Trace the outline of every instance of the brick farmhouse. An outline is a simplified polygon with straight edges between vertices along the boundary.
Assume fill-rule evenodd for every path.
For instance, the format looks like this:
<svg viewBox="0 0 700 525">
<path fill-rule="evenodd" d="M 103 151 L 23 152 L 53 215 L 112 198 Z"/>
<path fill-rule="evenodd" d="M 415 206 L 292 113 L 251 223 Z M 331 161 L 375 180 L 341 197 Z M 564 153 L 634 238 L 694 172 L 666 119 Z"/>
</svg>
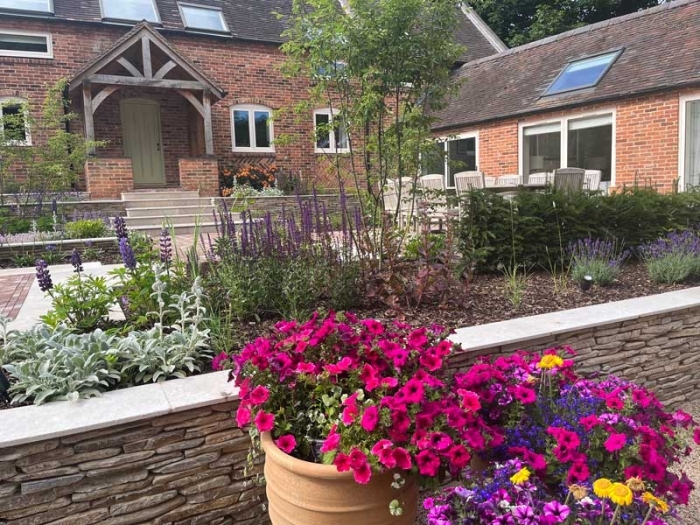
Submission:
<svg viewBox="0 0 700 525">
<path fill-rule="evenodd" d="M 274 165 L 282 171 L 328 186 L 334 184 L 324 159 L 332 146 L 334 153 L 343 154 L 343 143 L 335 144 L 335 137 L 316 137 L 314 126 L 332 118 L 332 108 L 316 108 L 305 121 L 290 113 L 272 117 L 276 110 L 288 108 L 308 96 L 308 80 L 285 78 L 279 69 L 285 58 L 279 47 L 292 0 L 0 0 L 0 111 L 17 116 L 27 102 L 32 111 L 38 111 L 49 87 L 62 77 L 68 79 L 68 95 L 79 118 L 70 122 L 71 131 L 83 132 L 87 138 L 107 142 L 89 158 L 79 185 L 95 198 L 117 198 L 122 192 L 137 188 L 182 187 L 213 196 L 219 192 L 218 173 L 225 167 L 240 167 L 247 164 Z M 506 50 L 505 46 L 470 8 L 462 7 L 456 39 L 469 50 L 460 63 L 465 63 Z M 33 136 L 28 125 L 19 132 L 18 144 L 28 147 L 41 141 L 42 136 Z M 294 138 L 289 144 L 275 144 L 275 137 L 283 135 Z"/>
<path fill-rule="evenodd" d="M 429 169 L 444 173 L 449 188 L 454 171 L 477 168 L 487 176 L 518 175 L 526 179 L 533 173 L 550 172 L 558 168 L 575 167 L 602 172 L 603 188 L 620 188 L 637 184 L 651 186 L 665 192 L 700 185 L 700 54 L 696 46 L 700 27 L 700 2 L 696 0 L 675 0 L 650 9 L 577 29 L 469 62 L 453 73 L 460 84 L 459 91 L 443 111 L 436 114 L 435 132 L 445 143 L 451 162 Z"/>
</svg>

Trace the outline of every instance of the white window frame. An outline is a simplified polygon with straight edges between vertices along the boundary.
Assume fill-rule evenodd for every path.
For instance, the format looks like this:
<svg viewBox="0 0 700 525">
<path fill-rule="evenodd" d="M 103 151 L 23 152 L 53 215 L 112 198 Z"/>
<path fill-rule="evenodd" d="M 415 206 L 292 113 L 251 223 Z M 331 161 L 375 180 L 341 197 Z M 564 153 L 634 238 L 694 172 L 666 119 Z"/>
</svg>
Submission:
<svg viewBox="0 0 700 525">
<path fill-rule="evenodd" d="M 344 126 L 348 147 L 343 148 L 337 147 L 335 133 L 329 133 L 329 148 L 319 148 L 318 145 L 316 117 L 318 115 L 324 115 L 329 117 L 329 124 L 331 125 L 340 111 L 330 108 L 322 108 L 314 110 L 313 115 L 314 143 L 314 151 L 318 154 L 346 154 L 350 152 L 350 140 L 347 126 Z"/>
<path fill-rule="evenodd" d="M 0 7 L 0 11 L 15 11 L 27 13 L 47 13 L 54 14 L 54 0 L 47 0 L 47 10 L 24 9 L 20 7 Z"/>
<path fill-rule="evenodd" d="M 678 181 L 678 191 L 685 191 L 686 187 L 685 172 L 685 157 L 686 139 L 685 132 L 687 116 L 686 109 L 687 103 L 691 102 L 700 101 L 700 93 L 696 93 L 688 95 L 679 96 L 679 129 L 678 131 L 679 137 Z"/>
<path fill-rule="evenodd" d="M 6 145 L 13 146 L 32 146 L 31 130 L 30 127 L 28 110 L 25 110 L 24 120 L 25 124 L 25 141 L 4 141 L 3 134 L 4 136 L 4 131 L 2 123 L 2 119 L 0 119 L 0 142 L 2 142 Z M 0 115 L 1 117 L 3 107 L 6 103 L 25 105 L 27 104 L 27 100 L 17 97 L 0 97 Z"/>
<path fill-rule="evenodd" d="M 231 131 L 232 151 L 234 152 L 275 153 L 274 140 L 274 125 L 272 117 L 273 113 L 272 108 L 266 106 L 254 104 L 242 104 L 230 106 L 230 113 Z M 234 111 L 247 111 L 249 114 L 249 131 L 251 143 L 251 147 L 237 147 L 235 140 L 235 130 Z M 257 137 L 255 131 L 254 111 L 265 111 L 269 113 L 268 123 L 270 143 L 270 147 L 256 147 Z"/>
<path fill-rule="evenodd" d="M 217 34 L 230 34 L 230 30 L 221 8 L 220 7 L 203 5 L 187 2 L 178 2 L 178 9 L 183 23 L 183 27 L 192 31 L 212 33 Z M 188 25 L 186 17 L 182 8 L 185 7 L 218 12 L 221 21 L 223 26 L 222 30 L 207 28 L 202 28 Z"/>
<path fill-rule="evenodd" d="M 104 20 L 113 20 L 133 22 L 139 22 L 142 20 L 137 20 L 133 19 L 116 17 L 108 17 L 105 12 L 104 5 L 105 0 L 99 0 L 100 9 L 101 13 L 101 18 Z M 148 22 L 160 24 L 163 22 L 162 21 L 157 4 L 155 0 L 142 0 L 152 4 L 156 18 L 156 21 L 150 21 Z"/>
<path fill-rule="evenodd" d="M 616 139 L 617 113 L 616 108 L 609 108 L 588 112 L 578 113 L 567 115 L 563 117 L 545 119 L 530 121 L 523 121 L 518 123 L 518 171 L 521 178 L 525 177 L 524 170 L 524 129 L 530 127 L 548 124 L 560 124 L 561 141 L 560 142 L 560 168 L 568 168 L 568 141 L 569 121 L 610 115 L 612 119 L 611 169 L 611 179 L 608 185 L 613 188 L 616 184 L 616 153 L 617 146 Z"/>
<path fill-rule="evenodd" d="M 479 170 L 480 156 L 479 131 L 475 131 L 465 132 L 454 135 L 437 137 L 435 140 L 442 144 L 445 158 L 443 171 L 444 185 L 446 189 L 456 189 L 456 186 L 448 186 L 449 174 L 449 164 L 450 160 L 449 157 L 448 142 L 451 141 L 474 138 L 475 140 L 475 154 L 476 170 Z"/>
<path fill-rule="evenodd" d="M 53 52 L 52 37 L 51 33 L 39 32 L 8 30 L 0 28 L 0 34 L 21 36 L 42 37 L 46 38 L 47 46 L 47 52 L 18 51 L 6 50 L 0 50 L 0 56 L 32 58 L 40 58 L 53 59 Z"/>
</svg>

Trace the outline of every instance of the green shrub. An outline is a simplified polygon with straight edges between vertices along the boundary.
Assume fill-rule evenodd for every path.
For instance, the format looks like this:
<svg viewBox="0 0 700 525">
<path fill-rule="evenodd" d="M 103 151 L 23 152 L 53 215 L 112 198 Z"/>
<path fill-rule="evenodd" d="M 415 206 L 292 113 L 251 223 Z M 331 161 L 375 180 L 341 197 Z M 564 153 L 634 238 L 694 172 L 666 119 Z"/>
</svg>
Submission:
<svg viewBox="0 0 700 525">
<path fill-rule="evenodd" d="M 445 236 L 441 234 L 429 233 L 429 254 L 420 253 L 424 250 L 424 240 L 419 236 L 415 236 L 408 240 L 406 244 L 404 255 L 407 260 L 417 260 L 420 258 L 427 258 L 433 261 L 445 248 Z"/>
<path fill-rule="evenodd" d="M 32 226 L 31 221 L 28 219 L 11 216 L 0 217 L 0 231 L 4 234 L 13 234 L 26 233 L 30 231 Z"/>
<path fill-rule="evenodd" d="M 622 251 L 616 242 L 597 239 L 581 239 L 569 247 L 571 255 L 571 275 L 574 281 L 581 282 L 586 275 L 592 277 L 593 283 L 603 286 L 611 285 L 619 275 L 621 266 L 629 255 L 628 251 Z"/>
<path fill-rule="evenodd" d="M 700 193 L 661 194 L 653 190 L 635 189 L 608 195 L 582 193 L 570 194 L 548 192 L 544 193 L 522 191 L 513 199 L 512 216 L 513 229 L 511 233 L 511 207 L 508 201 L 499 195 L 482 191 L 472 191 L 463 199 L 460 235 L 462 252 L 480 271 L 493 271 L 499 264 L 506 265 L 514 259 L 528 266 L 547 267 L 548 261 L 559 258 L 561 248 L 586 237 L 614 239 L 628 246 L 637 246 L 655 240 L 670 231 L 688 228 L 700 223 Z"/>
<path fill-rule="evenodd" d="M 71 239 L 83 239 L 98 238 L 106 236 L 108 229 L 106 223 L 101 219 L 81 219 L 81 220 L 66 223 L 64 228 L 67 237 Z"/>
<path fill-rule="evenodd" d="M 76 330 L 83 332 L 92 330 L 99 326 L 108 316 L 110 307 L 114 304 L 114 297 L 104 277 L 78 273 L 70 277 L 65 283 L 57 284 L 49 291 L 52 301 L 52 309 L 49 313 L 42 317 L 42 321 L 52 326 L 57 326 L 64 323 Z"/>
</svg>

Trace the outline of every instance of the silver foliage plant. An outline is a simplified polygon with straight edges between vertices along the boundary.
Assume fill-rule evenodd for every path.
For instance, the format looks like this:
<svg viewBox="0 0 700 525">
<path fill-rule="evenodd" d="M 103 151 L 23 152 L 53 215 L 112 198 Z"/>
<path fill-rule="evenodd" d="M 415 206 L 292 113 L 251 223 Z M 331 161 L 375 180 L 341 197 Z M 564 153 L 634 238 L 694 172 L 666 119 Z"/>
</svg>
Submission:
<svg viewBox="0 0 700 525">
<path fill-rule="evenodd" d="M 84 334 L 75 334 L 64 323 L 53 328 L 42 324 L 21 332 L 7 330 L 8 318 L 0 318 L 0 327 L 3 343 L 0 347 L 0 366 L 6 370 L 11 379 L 10 394 L 14 403 L 31 402 L 38 404 L 55 400 L 74 400 L 96 396 L 107 390 L 122 386 L 162 381 L 172 378 L 180 378 L 200 371 L 203 358 L 211 354 L 209 343 L 209 330 L 203 327 L 206 319 L 206 309 L 203 304 L 204 295 L 200 277 L 196 278 L 189 292 L 183 292 L 168 306 L 163 299 L 166 285 L 163 279 L 163 267 L 157 266 L 153 294 L 159 304 L 158 311 L 153 313 L 159 320 L 152 329 L 144 331 L 132 331 L 126 336 L 110 335 L 100 330 Z M 177 313 L 178 318 L 172 326 L 164 327 L 162 321 L 169 310 Z"/>
</svg>

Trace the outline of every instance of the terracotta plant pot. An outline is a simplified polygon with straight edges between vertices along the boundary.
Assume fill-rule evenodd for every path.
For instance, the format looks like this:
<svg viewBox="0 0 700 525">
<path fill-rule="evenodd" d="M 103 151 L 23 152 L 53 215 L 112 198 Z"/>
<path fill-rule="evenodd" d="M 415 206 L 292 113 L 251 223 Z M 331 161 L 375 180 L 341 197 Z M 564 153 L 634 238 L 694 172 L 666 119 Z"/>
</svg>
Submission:
<svg viewBox="0 0 700 525">
<path fill-rule="evenodd" d="M 360 485 L 354 481 L 352 472 L 338 472 L 334 465 L 323 465 L 300 460 L 281 451 L 274 443 L 269 433 L 262 433 L 262 446 L 266 454 L 264 469 L 270 518 L 273 525 L 413 525 L 416 519 L 418 496 L 417 479 L 413 476 L 407 478 L 404 486 L 399 490 L 392 488 L 393 473 L 373 474 L 369 485 Z M 395 498 L 401 503 L 403 514 L 395 517 L 390 514 L 389 505 Z"/>
</svg>

